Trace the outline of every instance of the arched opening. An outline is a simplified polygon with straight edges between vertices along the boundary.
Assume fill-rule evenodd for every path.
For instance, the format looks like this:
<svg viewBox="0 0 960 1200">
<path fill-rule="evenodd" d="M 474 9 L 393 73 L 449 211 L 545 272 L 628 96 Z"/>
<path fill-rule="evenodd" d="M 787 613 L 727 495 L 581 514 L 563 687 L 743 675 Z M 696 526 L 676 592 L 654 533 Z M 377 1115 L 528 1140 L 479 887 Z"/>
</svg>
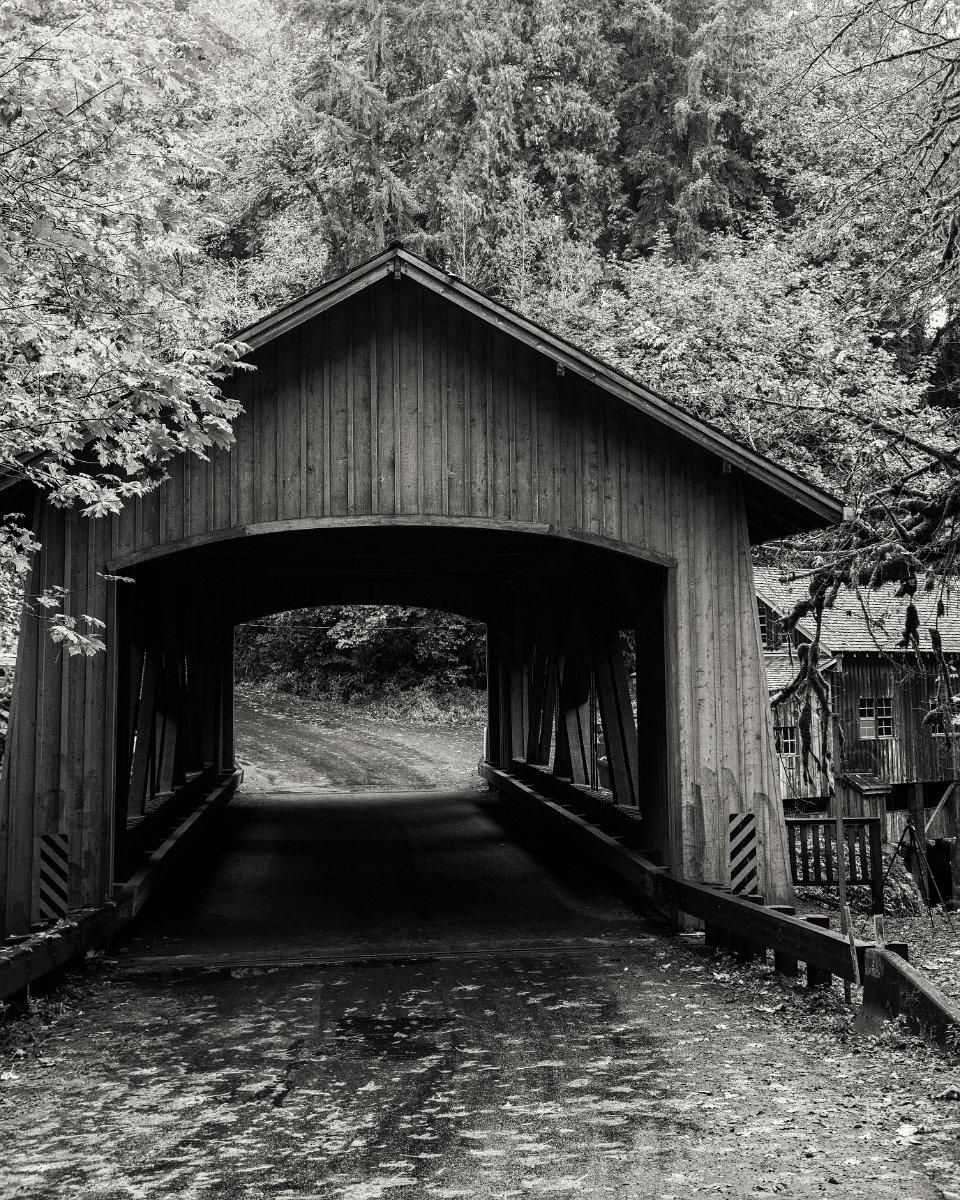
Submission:
<svg viewBox="0 0 960 1200">
<path fill-rule="evenodd" d="M 291 789 L 353 792 L 476 786 L 486 724 L 485 627 L 478 621 L 429 609 L 387 605 L 333 605 L 285 612 L 239 624 L 235 630 L 235 722 L 237 763 L 244 774 L 244 790 Z"/>
<path fill-rule="evenodd" d="M 243 538 L 214 539 L 122 567 L 131 582 L 121 586 L 116 715 L 116 872 L 122 878 L 161 816 L 185 804 L 235 765 L 233 630 L 277 612 L 326 605 L 402 605 L 441 610 L 484 625 L 487 632 L 486 747 L 477 746 L 489 763 L 591 791 L 636 818 L 636 844 L 669 862 L 669 800 L 675 748 L 671 741 L 668 684 L 668 569 L 604 545 L 537 532 L 445 524 L 352 523 L 340 528 L 275 528 Z"/>
</svg>

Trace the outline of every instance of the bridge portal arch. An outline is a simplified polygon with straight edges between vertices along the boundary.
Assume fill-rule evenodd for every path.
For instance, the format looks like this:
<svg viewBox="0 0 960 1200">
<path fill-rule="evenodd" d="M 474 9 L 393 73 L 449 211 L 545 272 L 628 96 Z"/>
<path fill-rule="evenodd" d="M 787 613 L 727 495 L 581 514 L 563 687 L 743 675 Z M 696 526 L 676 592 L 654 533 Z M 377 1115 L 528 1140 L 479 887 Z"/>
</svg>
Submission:
<svg viewBox="0 0 960 1200">
<path fill-rule="evenodd" d="M 727 835 L 731 813 L 756 813 L 762 888 L 770 899 L 786 898 L 790 885 L 749 553 L 750 544 L 840 519 L 842 509 L 831 497 L 703 424 L 637 383 L 396 246 L 244 331 L 253 371 L 238 373 L 232 385 L 243 407 L 232 450 L 174 460 L 167 481 L 114 517 L 92 521 L 11 488 L 3 499 L 8 510 L 31 504 L 39 550 L 29 588 L 65 587 L 72 608 L 105 621 L 106 652 L 91 658 L 65 658 L 28 605 L 23 615 L 14 700 L 0 795 L 0 896 L 4 931 L 20 933 L 48 911 L 53 898 L 71 909 L 103 903 L 150 807 L 173 798 L 180 804 L 232 771 L 232 629 L 236 622 L 283 609 L 328 603 L 397 603 L 452 610 L 485 621 L 488 629 L 490 758 L 503 768 L 519 761 L 584 784 L 588 693 L 598 696 L 617 803 L 634 812 L 644 845 L 680 875 L 723 883 L 729 876 Z M 627 695 L 619 631 L 637 634 L 637 711 Z M 53 844 L 64 866 L 52 900 L 43 852 Z"/>
</svg>

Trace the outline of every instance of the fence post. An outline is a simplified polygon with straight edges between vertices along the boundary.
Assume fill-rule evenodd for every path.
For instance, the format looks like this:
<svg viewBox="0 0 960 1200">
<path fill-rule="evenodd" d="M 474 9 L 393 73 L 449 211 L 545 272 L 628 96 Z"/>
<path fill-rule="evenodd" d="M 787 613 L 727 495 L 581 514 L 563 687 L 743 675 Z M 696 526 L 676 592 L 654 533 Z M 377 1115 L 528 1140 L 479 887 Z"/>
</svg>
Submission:
<svg viewBox="0 0 960 1200">
<path fill-rule="evenodd" d="M 884 902 L 882 844 L 881 822 L 879 818 L 872 818 L 869 824 L 869 833 L 870 845 L 869 849 L 872 899 L 872 910 L 874 914 L 883 915 L 885 911 Z"/>
<path fill-rule="evenodd" d="M 797 958 L 788 955 L 780 951 L 774 950 L 774 968 L 777 973 L 792 977 L 799 976 L 799 964 Z M 796 909 L 789 905 L 769 905 L 770 910 L 794 917 Z"/>
<path fill-rule="evenodd" d="M 765 963 L 767 950 L 764 945 L 752 942 L 747 938 L 738 938 L 738 953 L 740 958 L 746 960 L 756 960 Z M 765 896 L 755 893 L 742 897 L 755 905 L 764 906 Z"/>
<path fill-rule="evenodd" d="M 735 940 L 731 934 L 720 926 L 705 920 L 704 924 L 705 940 L 705 946 L 717 949 L 728 949 L 734 945 Z M 709 883 L 709 887 L 721 894 L 731 894 L 731 889 L 727 884 Z"/>
<path fill-rule="evenodd" d="M 807 975 L 807 988 L 811 989 L 822 986 L 829 986 L 832 979 L 830 972 L 822 970 L 807 963 L 806 967 Z M 822 928 L 830 928 L 830 918 L 826 916 L 814 915 L 807 915 L 804 919 L 809 923 Z"/>
</svg>

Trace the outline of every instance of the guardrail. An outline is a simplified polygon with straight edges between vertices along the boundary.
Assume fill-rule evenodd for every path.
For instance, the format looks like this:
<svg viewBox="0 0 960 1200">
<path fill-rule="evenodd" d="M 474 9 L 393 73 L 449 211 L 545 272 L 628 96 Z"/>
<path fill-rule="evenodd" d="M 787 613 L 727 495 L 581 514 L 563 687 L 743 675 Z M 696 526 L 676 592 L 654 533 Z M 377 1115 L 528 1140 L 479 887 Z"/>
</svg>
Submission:
<svg viewBox="0 0 960 1200">
<path fill-rule="evenodd" d="M 847 884 L 870 886 L 872 895 L 872 913 L 884 914 L 882 843 L 881 820 L 875 818 L 843 818 L 844 846 L 842 855 L 837 853 L 836 824 L 834 818 L 787 818 L 788 847 L 793 883 L 798 886 L 837 886 L 840 866 L 845 862 Z"/>
<path fill-rule="evenodd" d="M 768 949 L 773 951 L 775 968 L 784 974 L 797 975 L 801 961 L 807 965 L 807 984 L 812 987 L 828 983 L 833 975 L 856 982 L 850 944 L 846 937 L 820 924 L 829 918 L 800 919 L 786 906 L 765 905 L 762 897 L 743 898 L 714 885 L 679 879 L 640 853 L 623 844 L 623 834 L 608 833 L 613 821 L 622 822 L 623 810 L 615 817 L 615 805 L 553 778 L 551 799 L 541 794 L 544 771 L 515 761 L 508 772 L 483 764 L 479 773 L 491 786 L 535 815 L 541 823 L 570 839 L 606 865 L 664 913 L 683 913 L 703 921 L 708 944 L 729 946 L 745 957 L 765 957 Z M 873 943 L 854 941 L 860 977 L 864 969 L 866 951 Z"/>
<path fill-rule="evenodd" d="M 186 857 L 211 827 L 238 787 L 243 772 L 232 770 L 212 778 L 207 791 L 193 810 L 144 860 L 128 880 L 117 888 L 112 899 L 99 907 L 72 911 L 48 929 L 0 945 L 0 1003 L 27 988 L 38 979 L 84 955 L 87 951 L 104 947 L 112 937 L 134 919 L 160 884 Z"/>
</svg>

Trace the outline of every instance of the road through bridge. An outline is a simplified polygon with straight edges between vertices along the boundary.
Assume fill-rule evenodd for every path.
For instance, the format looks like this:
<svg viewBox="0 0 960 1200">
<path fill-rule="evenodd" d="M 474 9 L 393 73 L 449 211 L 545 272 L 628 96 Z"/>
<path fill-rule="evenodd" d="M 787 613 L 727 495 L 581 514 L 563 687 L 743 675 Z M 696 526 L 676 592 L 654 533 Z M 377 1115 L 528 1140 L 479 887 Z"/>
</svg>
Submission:
<svg viewBox="0 0 960 1200">
<path fill-rule="evenodd" d="M 100 1196 L 357 1200 L 524 1196 L 659 1197 L 787 1195 L 802 1200 L 832 1193 L 854 1200 L 950 1195 L 960 1174 L 949 1108 L 927 1098 L 954 1082 L 951 1070 L 899 1051 L 892 1075 L 889 1049 L 842 1043 L 829 1028 L 825 998 L 812 1017 L 803 990 L 707 950 L 698 938 L 665 938 L 584 855 L 566 850 L 504 797 L 466 786 L 395 793 L 343 789 L 353 770 L 352 749 L 343 772 L 330 759 L 322 727 L 284 714 L 302 749 L 281 765 L 262 752 L 272 732 L 267 704 L 254 711 L 239 704 L 238 751 L 278 770 L 272 789 L 242 789 L 220 818 L 213 842 L 143 916 L 115 959 L 88 976 L 80 998 L 44 1027 L 33 1024 L 22 1054 L 0 1062 L 0 1200 L 66 1200 Z M 897 1135 L 905 1118 L 925 1129 L 923 1138 Z M 393 757 L 398 779 L 410 769 L 401 746 Z"/>
<path fill-rule="evenodd" d="M 822 491 L 692 417 L 653 392 L 397 246 L 246 329 L 250 366 L 230 383 L 243 407 L 232 450 L 174 459 L 166 482 L 116 516 L 94 521 L 51 506 L 18 484 L 3 493 L 8 510 L 31 511 L 39 543 L 23 617 L 0 807 L 0 900 L 3 932 L 16 935 L 72 909 L 93 908 L 109 900 L 159 811 L 185 811 L 234 779 L 232 632 L 236 624 L 290 608 L 336 602 L 410 604 L 459 613 L 485 622 L 488 630 L 488 763 L 498 770 L 523 762 L 588 789 L 598 784 L 594 729 L 602 725 L 610 800 L 635 825 L 633 844 L 682 879 L 730 882 L 729 822 L 749 817 L 758 868 L 752 883 L 770 900 L 790 901 L 791 887 L 749 557 L 750 544 L 836 521 L 842 508 Z M 66 589 L 68 614 L 87 613 L 105 622 L 106 653 L 69 659 L 47 637 L 33 597 L 51 587 Z M 622 648 L 624 631 L 632 631 L 636 649 L 635 705 Z"/>
</svg>

